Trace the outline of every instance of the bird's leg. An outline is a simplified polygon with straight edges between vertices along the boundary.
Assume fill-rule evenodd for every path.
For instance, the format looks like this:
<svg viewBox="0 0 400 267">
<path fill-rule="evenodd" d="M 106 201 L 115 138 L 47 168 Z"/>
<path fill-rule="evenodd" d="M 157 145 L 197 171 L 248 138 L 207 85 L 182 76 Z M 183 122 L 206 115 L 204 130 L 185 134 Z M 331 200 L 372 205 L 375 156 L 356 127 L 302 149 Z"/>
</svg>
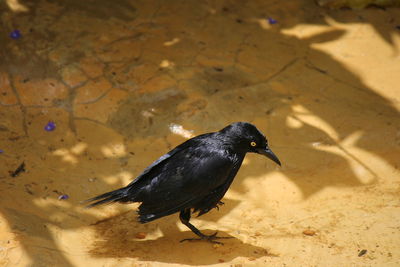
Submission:
<svg viewBox="0 0 400 267">
<path fill-rule="evenodd" d="M 189 222 L 191 215 L 191 210 L 189 209 L 184 209 L 186 210 L 181 210 L 180 215 L 180 219 L 183 224 L 189 228 L 192 232 L 196 234 L 200 238 L 189 238 L 181 240 L 180 242 L 189 241 L 201 240 L 205 240 L 213 243 L 222 244 L 224 243 L 219 242 L 214 240 L 217 239 L 224 239 L 233 238 L 231 237 L 218 237 L 216 231 L 214 234 L 210 235 L 206 235 L 202 233 L 193 225 Z"/>
</svg>

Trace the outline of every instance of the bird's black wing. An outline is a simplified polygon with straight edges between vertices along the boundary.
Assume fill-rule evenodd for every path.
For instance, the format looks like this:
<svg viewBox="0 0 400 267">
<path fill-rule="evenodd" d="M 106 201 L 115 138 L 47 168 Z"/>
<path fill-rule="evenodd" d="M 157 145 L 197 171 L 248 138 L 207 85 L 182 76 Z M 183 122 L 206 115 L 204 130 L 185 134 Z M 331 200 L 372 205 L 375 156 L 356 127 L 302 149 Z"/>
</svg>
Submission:
<svg viewBox="0 0 400 267">
<path fill-rule="evenodd" d="M 167 160 L 160 162 L 157 166 L 157 172 L 152 170 L 140 178 L 142 180 L 137 183 L 140 189 L 135 201 L 142 202 L 139 208 L 139 217 L 141 222 L 146 222 L 174 213 L 183 209 L 190 208 L 212 192 L 226 183 L 231 177 L 231 171 L 239 160 L 233 155 L 224 150 L 218 148 L 218 145 L 205 142 L 199 142 L 174 153 L 174 155 Z"/>
<path fill-rule="evenodd" d="M 115 190 L 108 192 L 102 194 L 84 201 L 82 203 L 92 203 L 86 206 L 88 208 L 109 203 L 118 202 L 140 202 L 139 198 L 142 192 L 142 188 L 146 186 L 147 184 L 152 182 L 152 179 L 158 177 L 165 167 L 167 162 L 177 153 L 186 149 L 190 147 L 196 147 L 203 139 L 207 139 L 208 136 L 213 134 L 203 134 L 188 140 L 178 146 L 166 154 L 162 156 L 155 161 L 144 170 L 138 177 L 125 187 Z"/>
<path fill-rule="evenodd" d="M 166 162 L 168 160 L 174 155 L 179 152 L 186 149 L 186 148 L 194 146 L 197 146 L 200 141 L 211 134 L 204 134 L 190 139 L 184 142 L 173 149 L 156 160 L 145 169 L 140 175 L 136 177 L 137 178 L 127 185 L 130 186 L 142 180 L 153 176 L 152 174 L 156 173 Z"/>
<path fill-rule="evenodd" d="M 241 166 L 244 157 L 240 157 L 238 161 L 235 161 L 234 165 L 229 174 L 227 179 L 226 180 L 223 184 L 216 188 L 204 197 L 203 197 L 201 201 L 197 202 L 193 208 L 194 209 L 193 213 L 198 211 L 198 215 L 196 216 L 200 216 L 208 212 L 212 209 L 218 206 L 218 205 L 225 194 L 229 188 L 238 171 Z"/>
<path fill-rule="evenodd" d="M 143 197 L 146 192 L 145 188 L 159 179 L 160 174 L 164 173 L 165 169 L 168 164 L 177 153 L 184 151 L 188 148 L 193 148 L 198 146 L 206 139 L 210 137 L 214 133 L 210 133 L 197 136 L 184 142 L 167 153 L 159 158 L 151 164 L 134 180 L 126 186 L 122 188 L 102 194 L 84 201 L 83 203 L 92 203 L 86 206 L 88 208 L 109 203 L 118 202 L 142 202 L 142 199 L 146 198 L 148 199 L 150 197 Z"/>
</svg>

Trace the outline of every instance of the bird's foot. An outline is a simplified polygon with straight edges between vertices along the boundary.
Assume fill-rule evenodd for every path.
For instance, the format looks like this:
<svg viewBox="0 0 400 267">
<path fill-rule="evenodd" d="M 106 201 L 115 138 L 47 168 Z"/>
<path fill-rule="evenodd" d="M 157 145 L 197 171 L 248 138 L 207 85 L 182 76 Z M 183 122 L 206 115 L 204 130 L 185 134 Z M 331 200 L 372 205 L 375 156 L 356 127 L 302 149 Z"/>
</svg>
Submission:
<svg viewBox="0 0 400 267">
<path fill-rule="evenodd" d="M 223 245 L 223 243 L 215 240 L 218 239 L 225 239 L 234 238 L 232 237 L 223 237 L 217 236 L 218 231 L 211 235 L 205 235 L 203 234 L 199 235 L 199 238 L 187 238 L 180 241 L 180 242 L 189 241 L 200 241 L 204 240 L 212 243 L 217 244 Z"/>
</svg>

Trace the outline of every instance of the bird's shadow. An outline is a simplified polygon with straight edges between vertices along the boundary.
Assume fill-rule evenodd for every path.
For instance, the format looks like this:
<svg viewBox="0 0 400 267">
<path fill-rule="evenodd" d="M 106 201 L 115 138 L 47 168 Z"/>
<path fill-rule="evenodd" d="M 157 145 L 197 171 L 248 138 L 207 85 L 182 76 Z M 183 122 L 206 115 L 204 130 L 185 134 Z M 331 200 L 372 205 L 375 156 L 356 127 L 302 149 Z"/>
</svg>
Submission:
<svg viewBox="0 0 400 267">
<path fill-rule="evenodd" d="M 191 231 L 180 231 L 177 225 L 177 216 L 173 215 L 169 216 L 148 224 L 141 224 L 137 221 L 135 212 L 128 212 L 91 224 L 96 233 L 97 241 L 92 243 L 89 252 L 93 257 L 108 258 L 130 258 L 142 261 L 146 261 L 195 265 L 205 265 L 231 261 L 236 258 L 241 257 L 249 258 L 251 260 L 266 256 L 275 256 L 265 248 L 258 246 L 246 243 L 234 236 L 224 231 L 218 231 L 218 236 L 229 238 L 220 240 L 224 245 L 217 245 L 204 241 L 189 241 L 181 242 L 182 239 L 196 237 Z M 200 229 L 206 234 L 210 234 L 215 232 L 215 230 L 207 229 Z"/>
</svg>

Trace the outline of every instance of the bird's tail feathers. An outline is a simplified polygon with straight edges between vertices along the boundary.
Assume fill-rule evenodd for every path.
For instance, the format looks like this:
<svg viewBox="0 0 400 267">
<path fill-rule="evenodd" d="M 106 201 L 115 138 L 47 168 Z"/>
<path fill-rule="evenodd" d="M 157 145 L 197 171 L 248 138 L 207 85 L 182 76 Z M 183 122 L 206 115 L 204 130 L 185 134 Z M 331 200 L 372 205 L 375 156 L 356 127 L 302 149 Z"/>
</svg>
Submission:
<svg viewBox="0 0 400 267">
<path fill-rule="evenodd" d="M 87 203 L 94 202 L 86 206 L 86 208 L 91 208 L 100 205 L 106 204 L 110 204 L 116 202 L 127 202 L 131 201 L 131 197 L 128 198 L 128 194 L 129 188 L 125 187 L 109 192 L 105 193 L 87 200 L 83 201 L 83 203 Z"/>
</svg>

